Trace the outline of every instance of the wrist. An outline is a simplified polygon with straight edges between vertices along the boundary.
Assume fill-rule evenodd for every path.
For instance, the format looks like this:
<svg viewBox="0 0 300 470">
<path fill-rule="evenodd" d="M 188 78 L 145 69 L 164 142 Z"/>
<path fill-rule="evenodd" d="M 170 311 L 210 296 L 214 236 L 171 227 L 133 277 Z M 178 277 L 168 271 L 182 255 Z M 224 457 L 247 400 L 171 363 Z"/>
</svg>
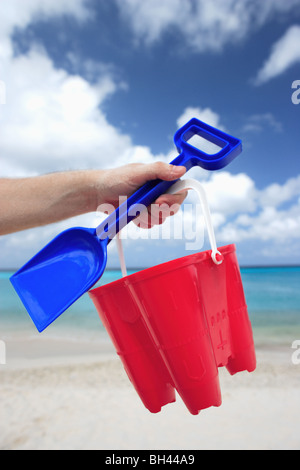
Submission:
<svg viewBox="0 0 300 470">
<path fill-rule="evenodd" d="M 105 170 L 88 170 L 82 173 L 82 180 L 81 187 L 86 204 L 86 212 L 95 212 L 100 204 L 102 204 L 104 199 L 104 183 L 103 183 L 106 172 Z"/>
</svg>

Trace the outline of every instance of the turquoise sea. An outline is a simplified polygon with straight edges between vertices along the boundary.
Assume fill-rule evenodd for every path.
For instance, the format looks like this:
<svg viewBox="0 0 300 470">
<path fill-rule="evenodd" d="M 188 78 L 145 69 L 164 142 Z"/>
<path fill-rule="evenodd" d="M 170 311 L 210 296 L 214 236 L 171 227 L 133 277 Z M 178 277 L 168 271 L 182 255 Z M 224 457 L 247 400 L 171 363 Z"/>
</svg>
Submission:
<svg viewBox="0 0 300 470">
<path fill-rule="evenodd" d="M 295 339 L 300 339 L 300 267 L 261 267 L 257 268 L 240 268 L 250 317 L 254 333 L 254 338 L 257 344 L 283 344 L 289 347 Z M 87 293 L 79 300 L 42 334 L 48 337 L 64 338 L 76 340 L 80 339 L 92 341 L 97 341 L 101 338 L 108 338 L 99 318 L 93 304 Z M 9 280 L 12 272 L 0 272 L 0 339 L 34 336 L 38 334 L 22 304 L 12 287 Z M 121 271 L 106 270 L 101 280 L 101 285 L 109 283 L 121 277 Z"/>
</svg>

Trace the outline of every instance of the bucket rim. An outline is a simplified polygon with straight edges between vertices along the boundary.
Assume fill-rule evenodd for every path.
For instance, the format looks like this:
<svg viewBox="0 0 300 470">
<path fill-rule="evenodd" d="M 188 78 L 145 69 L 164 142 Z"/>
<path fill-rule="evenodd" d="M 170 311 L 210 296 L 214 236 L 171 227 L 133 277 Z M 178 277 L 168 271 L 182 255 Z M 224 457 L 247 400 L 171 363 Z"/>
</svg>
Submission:
<svg viewBox="0 0 300 470">
<path fill-rule="evenodd" d="M 92 289 L 88 292 L 90 297 L 105 295 L 107 290 L 123 287 L 129 284 L 135 284 L 150 278 L 158 276 L 177 269 L 183 268 L 192 264 L 197 264 L 209 260 L 218 268 L 219 267 L 212 262 L 211 255 L 212 249 L 201 252 L 195 253 L 159 264 L 131 274 L 104 285 Z M 236 251 L 236 244 L 230 244 L 217 248 L 224 256 Z"/>
</svg>

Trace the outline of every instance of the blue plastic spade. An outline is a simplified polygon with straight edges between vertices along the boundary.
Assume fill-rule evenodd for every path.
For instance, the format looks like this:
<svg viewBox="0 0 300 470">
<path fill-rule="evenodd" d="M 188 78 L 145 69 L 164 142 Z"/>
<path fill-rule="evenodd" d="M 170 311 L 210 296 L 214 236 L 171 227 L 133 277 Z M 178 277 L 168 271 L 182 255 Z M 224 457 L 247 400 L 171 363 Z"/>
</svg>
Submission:
<svg viewBox="0 0 300 470">
<path fill-rule="evenodd" d="M 107 261 L 107 246 L 117 233 L 131 221 L 139 215 L 138 205 L 148 206 L 173 185 L 175 181 L 166 181 L 156 180 L 147 183 L 135 192 L 127 201 L 122 204 L 95 229 L 81 228 L 72 228 L 63 232 L 56 237 L 19 270 L 12 276 L 10 280 L 37 328 L 41 332 L 99 280 L 105 269 Z M 199 166 L 208 170 L 218 170 L 229 164 L 242 150 L 241 141 L 194 118 L 176 132 L 174 139 L 175 145 L 180 153 L 170 164 L 185 166 L 187 171 L 194 166 Z M 195 134 L 218 146 L 219 150 L 214 154 L 208 154 L 191 145 L 189 141 Z"/>
</svg>

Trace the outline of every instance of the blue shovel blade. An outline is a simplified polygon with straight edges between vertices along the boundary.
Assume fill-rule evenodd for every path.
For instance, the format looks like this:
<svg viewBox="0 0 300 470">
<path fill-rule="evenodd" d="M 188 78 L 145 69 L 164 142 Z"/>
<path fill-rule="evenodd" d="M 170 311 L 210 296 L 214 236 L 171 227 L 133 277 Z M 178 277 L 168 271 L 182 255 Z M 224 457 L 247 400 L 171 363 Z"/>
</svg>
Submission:
<svg viewBox="0 0 300 470">
<path fill-rule="evenodd" d="M 39 332 L 43 331 L 47 327 L 73 303 L 96 283 L 103 273 L 107 262 L 106 240 L 100 240 L 95 236 L 95 229 L 73 228 L 63 232 L 55 238 L 38 253 L 24 266 L 12 276 L 10 280 Z"/>
</svg>

